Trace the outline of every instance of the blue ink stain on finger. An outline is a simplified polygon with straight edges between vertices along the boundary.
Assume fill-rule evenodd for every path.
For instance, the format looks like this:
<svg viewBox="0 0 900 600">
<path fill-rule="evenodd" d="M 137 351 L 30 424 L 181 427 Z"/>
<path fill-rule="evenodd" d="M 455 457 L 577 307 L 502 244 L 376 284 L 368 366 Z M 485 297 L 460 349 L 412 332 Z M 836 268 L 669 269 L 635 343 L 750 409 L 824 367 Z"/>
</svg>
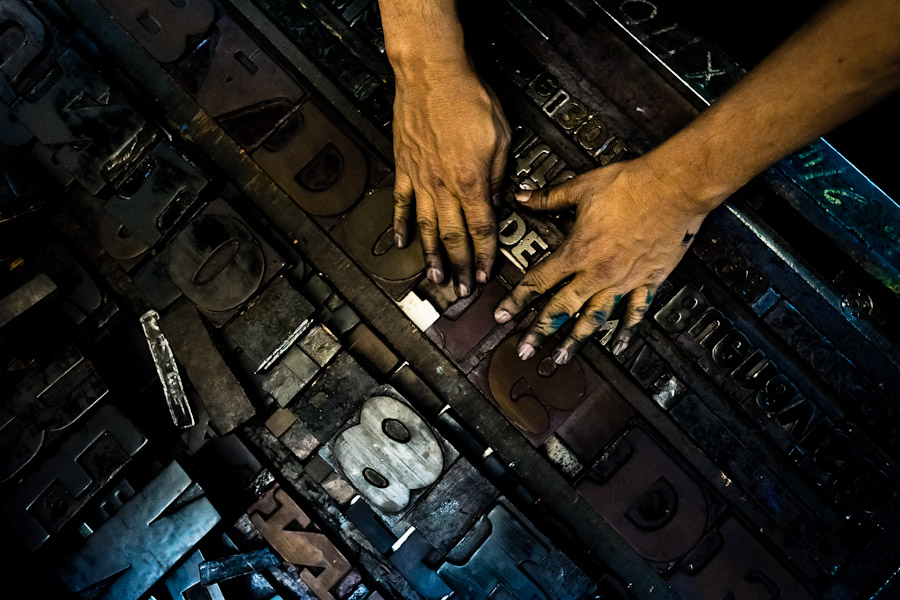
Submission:
<svg viewBox="0 0 900 600">
<path fill-rule="evenodd" d="M 602 310 L 597 310 L 593 312 L 592 317 L 595 324 L 599 326 L 605 323 L 607 319 L 607 313 Z"/>
<path fill-rule="evenodd" d="M 654 291 L 648 288 L 647 291 L 646 298 L 646 302 L 648 305 L 651 304 L 654 297 Z"/>
<path fill-rule="evenodd" d="M 615 307 L 619 302 L 623 296 L 622 294 L 618 294 L 614 296 L 613 303 L 613 307 Z"/>
<path fill-rule="evenodd" d="M 553 330 L 557 330 L 565 323 L 570 319 L 570 314 L 563 312 L 559 312 L 551 315 L 550 320 L 550 325 Z"/>
</svg>

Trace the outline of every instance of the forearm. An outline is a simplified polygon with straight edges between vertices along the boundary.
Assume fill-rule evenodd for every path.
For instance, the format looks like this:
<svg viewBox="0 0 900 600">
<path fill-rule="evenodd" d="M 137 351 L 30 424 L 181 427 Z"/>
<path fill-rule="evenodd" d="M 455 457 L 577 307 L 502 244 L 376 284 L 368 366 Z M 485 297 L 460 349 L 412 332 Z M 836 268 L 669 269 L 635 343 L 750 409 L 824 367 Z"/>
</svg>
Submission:
<svg viewBox="0 0 900 600">
<path fill-rule="evenodd" d="M 725 95 L 684 129 L 647 156 L 647 163 L 656 175 L 668 179 L 688 197 L 692 209 L 702 212 L 710 210 L 764 169 L 787 154 L 856 115 L 900 87 L 900 3 L 895 0 L 848 0 L 830 4 L 796 32 Z"/>
<path fill-rule="evenodd" d="M 444 73 L 466 67 L 468 62 L 464 46 L 463 34 L 456 8 L 456 0 L 379 0 L 387 56 L 399 80 L 420 76 L 423 72 Z"/>
</svg>

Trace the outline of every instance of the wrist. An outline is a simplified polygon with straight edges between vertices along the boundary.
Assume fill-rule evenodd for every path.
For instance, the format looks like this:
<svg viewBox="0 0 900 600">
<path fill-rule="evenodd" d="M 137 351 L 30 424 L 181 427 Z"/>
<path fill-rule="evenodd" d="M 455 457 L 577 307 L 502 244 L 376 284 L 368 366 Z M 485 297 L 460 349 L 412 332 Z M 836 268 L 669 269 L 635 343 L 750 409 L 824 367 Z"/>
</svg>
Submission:
<svg viewBox="0 0 900 600">
<path fill-rule="evenodd" d="M 664 198 L 673 208 L 696 215 L 705 215 L 718 206 L 742 185 L 744 181 L 736 182 L 732 177 L 721 177 L 725 172 L 716 169 L 712 160 L 696 153 L 699 146 L 690 141 L 680 145 L 678 135 L 642 157 L 636 160 L 646 172 L 644 176 L 652 178 L 664 191 Z"/>
</svg>

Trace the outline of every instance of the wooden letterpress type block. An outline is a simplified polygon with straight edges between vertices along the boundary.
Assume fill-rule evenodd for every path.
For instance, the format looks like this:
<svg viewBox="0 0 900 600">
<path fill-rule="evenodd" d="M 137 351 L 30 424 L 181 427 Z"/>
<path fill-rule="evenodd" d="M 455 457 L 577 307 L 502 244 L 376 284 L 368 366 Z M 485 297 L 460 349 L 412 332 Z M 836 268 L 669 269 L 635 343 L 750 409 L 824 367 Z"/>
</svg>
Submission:
<svg viewBox="0 0 900 600">
<path fill-rule="evenodd" d="M 215 7 L 209 0 L 192 0 L 182 3 L 160 2 L 153 0 L 100 0 L 100 4 L 104 6 L 120 24 L 124 28 L 160 63 L 169 63 L 175 61 L 189 49 L 188 40 L 194 36 L 205 33 L 215 19 Z"/>
<path fill-rule="evenodd" d="M 424 259 L 420 240 L 414 227 L 409 230 L 411 235 L 405 247 L 399 248 L 395 245 L 392 225 L 393 213 L 393 195 L 391 187 L 382 187 L 394 185 L 392 177 L 364 197 L 359 203 L 332 231 L 332 236 L 365 271 L 394 299 L 398 300 L 406 295 L 424 270 Z"/>
<path fill-rule="evenodd" d="M 673 588 L 684 597 L 699 600 L 720 600 L 725 597 L 810 599 L 814 597 L 796 575 L 792 573 L 786 565 L 762 545 L 741 522 L 732 516 L 711 533 L 670 580 Z"/>
<path fill-rule="evenodd" d="M 591 471 L 576 487 L 580 494 L 645 558 L 664 571 L 672 562 L 680 560 L 698 543 L 722 511 L 721 501 L 683 469 L 665 450 L 640 428 L 635 428 L 622 438 L 629 450 L 628 454 L 609 468 L 605 464 L 612 457 L 604 454 L 598 467 L 603 476 L 592 476 Z"/>
</svg>

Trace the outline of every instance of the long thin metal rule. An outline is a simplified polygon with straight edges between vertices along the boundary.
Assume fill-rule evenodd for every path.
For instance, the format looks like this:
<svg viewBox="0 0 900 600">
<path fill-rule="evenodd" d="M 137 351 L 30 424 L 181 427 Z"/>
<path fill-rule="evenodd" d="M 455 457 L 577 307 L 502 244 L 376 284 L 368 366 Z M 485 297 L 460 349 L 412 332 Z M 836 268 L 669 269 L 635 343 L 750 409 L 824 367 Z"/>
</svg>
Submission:
<svg viewBox="0 0 900 600">
<path fill-rule="evenodd" d="M 900 206 L 822 138 L 791 155 L 769 169 L 766 179 L 787 180 L 801 192 L 787 199 L 808 220 L 894 293 L 900 293 Z M 686 92 L 700 108 L 708 106 L 743 76 L 744 70 L 717 47 L 686 31 L 655 3 L 648 0 L 593 0 L 660 73 Z"/>
<path fill-rule="evenodd" d="M 163 389 L 167 405 L 174 424 L 178 427 L 184 429 L 194 426 L 196 422 L 184 390 L 183 385 L 173 353 L 169 343 L 159 326 L 159 316 L 156 311 L 150 310 L 140 317 L 140 321 L 145 336 Z"/>
<path fill-rule="evenodd" d="M 135 79 L 141 81 L 146 91 L 167 111 L 166 118 L 173 125 L 184 124 L 191 133 L 191 141 L 206 152 L 244 193 L 256 204 L 289 239 L 297 240 L 298 249 L 328 278 L 394 349 L 415 361 L 412 365 L 428 384 L 454 408 L 467 425 L 489 440 L 492 446 L 549 506 L 566 507 L 556 514 L 575 530 L 590 530 L 593 535 L 585 536 L 586 549 L 633 585 L 632 589 L 641 597 L 677 600 L 679 596 L 575 491 L 559 472 L 531 446 L 518 432 L 397 307 L 292 199 L 279 189 L 259 167 L 135 41 L 114 28 L 97 25 L 108 22 L 108 14 L 93 0 L 57 0 L 59 4 Z M 323 75 L 284 36 L 275 25 L 257 13 L 244 15 L 267 40 L 310 80 L 320 81 Z M 39 6 L 54 6 L 49 0 L 36 0 Z"/>
</svg>

